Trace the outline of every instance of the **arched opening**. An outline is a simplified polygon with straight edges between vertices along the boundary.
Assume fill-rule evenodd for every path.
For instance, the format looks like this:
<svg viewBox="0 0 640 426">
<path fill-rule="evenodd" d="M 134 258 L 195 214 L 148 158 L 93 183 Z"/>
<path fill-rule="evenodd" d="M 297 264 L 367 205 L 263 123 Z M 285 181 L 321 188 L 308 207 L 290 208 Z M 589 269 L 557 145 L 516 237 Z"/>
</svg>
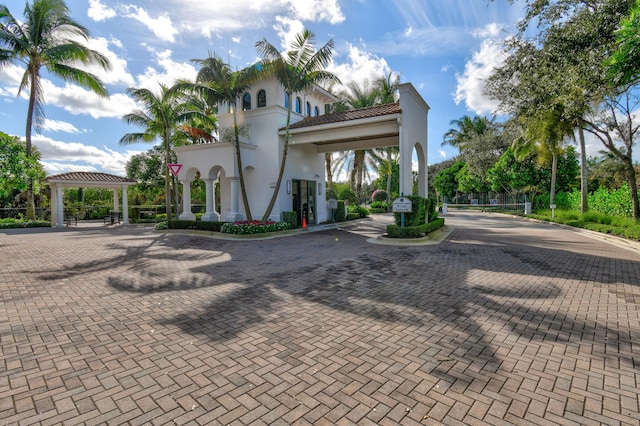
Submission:
<svg viewBox="0 0 640 426">
<path fill-rule="evenodd" d="M 263 89 L 259 91 L 257 95 L 257 108 L 266 107 L 266 93 Z"/>
<path fill-rule="evenodd" d="M 243 111 L 246 111 L 251 110 L 251 96 L 249 93 L 245 93 L 243 97 L 242 107 Z"/>
</svg>

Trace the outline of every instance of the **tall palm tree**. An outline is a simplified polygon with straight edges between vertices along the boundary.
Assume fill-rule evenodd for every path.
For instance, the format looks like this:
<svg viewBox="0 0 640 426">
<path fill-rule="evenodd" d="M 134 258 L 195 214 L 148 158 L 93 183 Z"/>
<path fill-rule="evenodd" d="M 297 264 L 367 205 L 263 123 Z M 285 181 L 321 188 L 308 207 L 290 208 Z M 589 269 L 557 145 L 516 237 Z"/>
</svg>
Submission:
<svg viewBox="0 0 640 426">
<path fill-rule="evenodd" d="M 246 191 L 239 137 L 241 132 L 237 122 L 238 101 L 264 73 L 259 67 L 253 66 L 234 71 L 218 55 L 210 52 L 208 57 L 204 59 L 194 59 L 193 62 L 201 66 L 194 83 L 182 82 L 178 84 L 178 90 L 195 93 L 210 107 L 223 103 L 231 105 L 233 109 L 233 121 L 234 149 L 243 205 L 248 221 L 253 220 Z"/>
<path fill-rule="evenodd" d="M 25 5 L 23 24 L 16 20 L 4 4 L 0 5 L 0 68 L 19 61 L 26 66 L 18 91 L 18 95 L 27 88 L 29 92 L 29 99 L 25 133 L 27 156 L 32 157 L 32 129 L 39 131 L 44 118 L 43 110 L 44 96 L 41 80 L 42 68 L 61 79 L 79 84 L 104 97 L 108 96 L 107 89 L 98 77 L 74 66 L 76 64 L 96 64 L 105 69 L 110 69 L 110 64 L 107 58 L 98 52 L 90 49 L 76 41 L 77 37 L 88 41 L 89 31 L 69 16 L 69 10 L 63 0 L 35 0 Z M 27 218 L 35 219 L 35 209 L 33 189 L 33 181 L 29 180 L 27 195 Z"/>
<path fill-rule="evenodd" d="M 475 138 L 484 134 L 491 130 L 493 121 L 483 117 L 476 116 L 471 118 L 468 114 L 459 119 L 455 119 L 450 121 L 451 128 L 444 134 L 443 138 L 442 145 L 449 145 L 458 148 L 461 152 L 464 151 L 465 145 L 470 142 Z"/>
<path fill-rule="evenodd" d="M 173 88 L 169 88 L 165 85 L 160 85 L 160 94 L 158 95 L 146 88 L 131 88 L 126 91 L 139 104 L 141 109 L 135 110 L 123 116 L 123 120 L 128 124 L 132 124 L 144 128 L 143 132 L 125 134 L 120 140 L 120 144 L 128 144 L 142 142 L 154 142 L 160 138 L 164 152 L 165 160 L 165 196 L 167 220 L 171 220 L 172 216 L 171 188 L 170 184 L 171 179 L 168 167 L 172 160 L 172 146 L 178 144 L 181 136 L 180 126 L 195 119 L 207 121 L 211 118 L 189 99 L 185 100 L 181 93 Z M 173 182 L 176 196 L 178 192 Z"/>
<path fill-rule="evenodd" d="M 397 87 L 400 83 L 400 74 L 393 75 L 391 70 L 387 75 L 375 81 L 376 88 L 379 94 L 379 100 L 380 104 L 388 104 L 396 102 L 396 95 Z M 378 170 L 382 173 L 386 174 L 387 178 L 386 185 L 386 191 L 389 197 L 391 196 L 391 182 L 393 171 L 393 162 L 396 161 L 399 154 L 399 147 L 388 147 L 384 149 L 386 153 L 386 160 L 381 157 L 377 151 L 374 155 L 374 158 L 377 158 L 378 164 Z M 391 209 L 391 203 L 387 203 L 387 209 Z"/>
<path fill-rule="evenodd" d="M 542 114 L 538 114 L 531 117 L 524 117 L 520 120 L 525 131 L 524 138 L 518 139 L 514 145 L 514 153 L 517 159 L 521 159 L 532 153 L 537 155 L 539 163 L 547 163 L 551 158 L 552 167 L 550 196 L 550 204 L 554 205 L 558 155 L 562 153 L 564 149 L 563 145 L 566 138 L 570 138 L 574 137 L 574 129 L 575 125 L 573 121 L 563 118 L 562 111 L 556 110 L 550 110 Z"/>
<path fill-rule="evenodd" d="M 315 50 L 315 33 L 305 29 L 295 37 L 288 52 L 282 53 L 274 46 L 265 39 L 256 43 L 256 48 L 263 58 L 265 71 L 274 74 L 291 100 L 294 93 L 303 92 L 321 83 L 340 83 L 339 77 L 326 70 L 332 58 L 334 45 L 333 40 L 329 41 L 319 49 Z M 291 112 L 292 102 L 289 102 L 282 155 L 277 181 L 269 204 L 262 219 L 264 223 L 271 213 L 277 199 L 284 172 L 290 136 Z"/>
</svg>

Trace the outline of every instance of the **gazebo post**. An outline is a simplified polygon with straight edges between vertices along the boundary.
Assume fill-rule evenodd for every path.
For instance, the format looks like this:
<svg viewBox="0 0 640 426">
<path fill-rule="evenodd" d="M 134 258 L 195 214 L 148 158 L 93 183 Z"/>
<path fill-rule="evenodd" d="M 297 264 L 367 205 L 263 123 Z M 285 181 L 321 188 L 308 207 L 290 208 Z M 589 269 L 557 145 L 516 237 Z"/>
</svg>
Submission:
<svg viewBox="0 0 640 426">
<path fill-rule="evenodd" d="M 56 212 L 55 223 L 57 228 L 61 228 L 64 227 L 64 214 L 63 191 L 63 186 L 59 184 L 56 187 Z M 53 217 L 52 218 L 52 227 L 54 222 Z M 52 214 L 53 216 L 53 211 Z"/>
<path fill-rule="evenodd" d="M 128 197 L 127 192 L 128 189 L 126 185 L 122 185 L 122 195 L 123 217 L 123 225 L 128 225 L 129 223 L 128 206 Z"/>
</svg>

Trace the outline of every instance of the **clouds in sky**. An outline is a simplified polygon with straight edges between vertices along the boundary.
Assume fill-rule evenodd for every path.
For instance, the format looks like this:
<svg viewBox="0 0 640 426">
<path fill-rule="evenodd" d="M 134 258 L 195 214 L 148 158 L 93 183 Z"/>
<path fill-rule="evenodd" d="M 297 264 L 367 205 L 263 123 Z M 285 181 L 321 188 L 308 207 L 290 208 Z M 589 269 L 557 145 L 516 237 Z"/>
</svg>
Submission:
<svg viewBox="0 0 640 426">
<path fill-rule="evenodd" d="M 390 73 L 401 74 L 403 81 L 411 81 L 417 88 L 426 90 L 425 98 L 436 111 L 445 103 L 461 105 L 478 114 L 492 113 L 495 106 L 482 94 L 482 80 L 501 59 L 496 41 L 501 37 L 502 23 L 516 21 L 512 7 L 502 16 L 482 0 L 458 0 L 440 1 L 406 0 L 399 2 L 365 0 L 243 0 L 221 1 L 183 0 L 89 0 L 85 2 L 67 1 L 74 18 L 90 29 L 92 36 L 86 44 L 110 60 L 111 69 L 106 71 L 96 66 L 84 68 L 100 78 L 109 89 L 110 98 L 102 98 L 90 91 L 43 73 L 42 81 L 47 119 L 43 127 L 43 135 L 33 140 L 43 154 L 44 163 L 50 173 L 77 169 L 84 162 L 88 168 L 124 175 L 124 165 L 134 150 L 122 150 L 117 141 L 126 133 L 140 130 L 123 126 L 121 117 L 136 108 L 134 101 L 126 94 L 126 89 L 143 87 L 156 91 L 161 83 L 170 87 L 177 79 L 194 79 L 198 71 L 190 59 L 206 57 L 208 51 L 219 53 L 235 67 L 244 67 L 259 59 L 253 42 L 264 38 L 284 50 L 290 45 L 295 35 L 307 27 L 315 33 L 318 48 L 333 37 L 336 49 L 330 68 L 344 83 L 371 81 Z M 0 104 L 25 103 L 25 90 L 17 100 L 16 95 L 25 69 L 10 64 L 0 69 Z M 446 100 L 430 100 L 434 84 L 423 77 L 432 63 L 438 71 L 436 76 L 450 79 L 445 83 L 435 82 L 447 88 Z M 0 106 L 0 116 L 22 121 L 27 109 L 20 106 L 19 113 Z M 21 18 L 22 7 L 9 6 L 14 16 Z M 448 154 L 440 149 L 435 149 L 433 159 Z M 11 132 L 23 135 L 24 123 Z M 462 114 L 455 113 L 442 123 Z M 507 1 L 495 0 L 492 5 Z"/>
<path fill-rule="evenodd" d="M 75 142 L 63 142 L 55 140 L 51 138 L 38 135 L 34 135 L 33 142 L 38 148 L 43 158 L 42 162 L 48 173 L 53 174 L 78 169 L 79 164 L 86 171 L 104 171 L 108 173 L 122 174 L 124 164 L 132 156 L 141 152 L 128 150 L 124 152 L 120 152 L 104 147 L 88 146 L 84 144 Z"/>
</svg>

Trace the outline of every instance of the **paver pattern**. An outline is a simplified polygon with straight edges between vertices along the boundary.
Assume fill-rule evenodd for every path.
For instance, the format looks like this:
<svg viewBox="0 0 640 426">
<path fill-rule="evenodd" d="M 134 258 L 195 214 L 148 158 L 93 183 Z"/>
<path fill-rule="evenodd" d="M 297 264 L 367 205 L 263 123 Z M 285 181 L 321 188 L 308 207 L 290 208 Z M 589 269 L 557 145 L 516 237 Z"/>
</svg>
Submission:
<svg viewBox="0 0 640 426">
<path fill-rule="evenodd" d="M 640 419 L 640 253 L 561 227 L 497 215 L 453 212 L 445 219 L 455 230 L 440 244 L 408 247 L 370 244 L 366 238 L 384 229 L 375 220 L 337 229 L 258 241 L 230 241 L 192 235 L 164 234 L 136 226 L 104 229 L 66 229 L 62 232 L 17 230 L 0 232 L 0 425 L 96 424 L 389 425 L 484 424 L 639 425 Z"/>
</svg>

